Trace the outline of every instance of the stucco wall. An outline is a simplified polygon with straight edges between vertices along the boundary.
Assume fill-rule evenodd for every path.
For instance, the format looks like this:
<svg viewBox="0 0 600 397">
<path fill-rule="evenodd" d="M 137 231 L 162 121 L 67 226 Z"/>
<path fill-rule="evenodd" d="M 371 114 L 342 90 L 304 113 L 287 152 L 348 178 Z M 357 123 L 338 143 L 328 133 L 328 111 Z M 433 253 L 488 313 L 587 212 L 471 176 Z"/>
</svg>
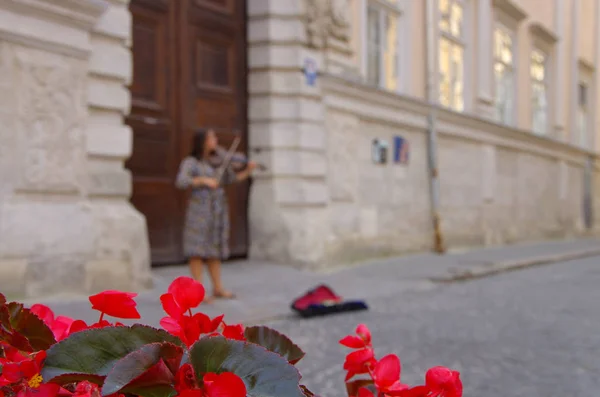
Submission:
<svg viewBox="0 0 600 397">
<path fill-rule="evenodd" d="M 328 233 L 328 257 L 325 262 L 349 261 L 375 255 L 379 256 L 431 248 L 433 243 L 426 145 L 426 116 L 428 107 L 423 103 L 398 96 L 386 95 L 361 85 L 353 85 L 340 79 L 330 78 L 325 84 L 328 143 L 330 204 L 329 209 L 329 225 L 322 225 L 320 230 Z M 443 236 L 448 247 L 503 244 L 583 234 L 583 168 L 588 154 L 571 146 L 490 123 L 478 118 L 439 110 L 437 151 L 441 190 L 441 211 Z M 401 135 L 410 142 L 410 162 L 407 166 L 390 163 L 385 165 L 373 164 L 371 160 L 371 141 L 375 138 L 385 139 L 391 144 L 394 135 Z"/>
</svg>

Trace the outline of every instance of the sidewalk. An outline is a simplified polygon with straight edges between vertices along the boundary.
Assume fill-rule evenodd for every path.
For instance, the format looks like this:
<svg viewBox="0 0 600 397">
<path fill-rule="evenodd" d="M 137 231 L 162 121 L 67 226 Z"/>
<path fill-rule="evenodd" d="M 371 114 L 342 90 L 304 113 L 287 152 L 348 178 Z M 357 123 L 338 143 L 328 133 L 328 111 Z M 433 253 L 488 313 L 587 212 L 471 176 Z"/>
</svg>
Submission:
<svg viewBox="0 0 600 397">
<path fill-rule="evenodd" d="M 223 265 L 223 275 L 226 285 L 237 294 L 238 300 L 218 301 L 211 305 L 201 305 L 201 311 L 211 316 L 223 313 L 228 323 L 259 323 L 266 320 L 291 315 L 289 305 L 294 298 L 320 283 L 328 283 L 342 296 L 355 299 L 368 299 L 388 295 L 390 291 L 404 290 L 409 291 L 433 288 L 435 283 L 461 281 L 519 268 L 589 256 L 600 256 L 600 241 L 595 239 L 580 239 L 567 241 L 558 241 L 469 250 L 462 252 L 452 252 L 442 255 L 426 253 L 373 261 L 356 266 L 337 269 L 326 274 L 301 270 L 287 266 L 268 264 L 251 261 L 237 261 Z M 179 276 L 188 274 L 186 266 L 158 268 L 154 271 L 155 287 L 152 291 L 143 292 L 137 298 L 139 310 L 145 323 L 156 326 L 164 315 L 159 300 L 160 295 L 166 291 L 171 280 Z M 58 297 L 40 301 L 51 307 L 57 313 L 93 322 L 97 320 L 97 314 L 91 310 L 87 297 Z"/>
</svg>

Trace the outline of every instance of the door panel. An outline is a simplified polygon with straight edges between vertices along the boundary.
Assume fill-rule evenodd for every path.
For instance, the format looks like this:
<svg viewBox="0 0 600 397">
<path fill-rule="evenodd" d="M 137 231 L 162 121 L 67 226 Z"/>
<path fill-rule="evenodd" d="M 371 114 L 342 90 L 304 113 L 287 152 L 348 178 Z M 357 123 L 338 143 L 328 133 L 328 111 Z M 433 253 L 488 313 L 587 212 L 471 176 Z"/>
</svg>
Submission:
<svg viewBox="0 0 600 397">
<path fill-rule="evenodd" d="M 242 140 L 237 150 L 247 152 L 246 80 L 245 23 L 245 2 L 241 0 L 188 0 L 188 9 L 183 12 L 188 17 L 184 37 L 188 38 L 184 48 L 188 48 L 187 59 L 183 59 L 183 75 L 189 97 L 187 110 L 190 123 L 188 134 L 198 127 L 213 128 L 218 135 L 221 145 L 228 148 L 233 140 L 234 132 L 241 133 Z M 227 187 L 231 224 L 230 245 L 232 256 L 242 256 L 247 253 L 248 241 L 247 207 L 249 184 L 246 182 Z"/>
<path fill-rule="evenodd" d="M 175 189 L 174 181 L 179 163 L 190 151 L 193 130 L 199 127 L 211 127 L 215 129 L 223 146 L 229 146 L 233 139 L 233 130 L 241 133 L 242 141 L 238 150 L 247 151 L 246 134 L 246 73 L 245 0 L 131 0 L 134 75 L 131 87 L 132 109 L 125 122 L 133 128 L 134 143 L 132 156 L 127 163 L 133 174 L 133 190 L 132 203 L 146 216 L 152 253 L 153 264 L 182 262 L 182 229 L 186 194 Z M 247 218 L 248 182 L 228 188 L 231 228 L 230 248 L 233 256 L 245 256 L 247 252 Z"/>
<path fill-rule="evenodd" d="M 136 208 L 146 216 L 153 262 L 175 262 L 181 260 L 181 195 L 175 190 L 173 182 L 179 161 L 176 116 L 173 96 L 175 79 L 173 60 L 175 47 L 173 43 L 172 27 L 173 19 L 173 2 L 166 0 L 133 0 L 130 5 L 132 16 L 133 72 L 133 81 L 131 86 L 132 106 L 131 112 L 126 121 L 133 131 L 133 153 L 127 164 L 133 175 L 133 191 L 132 202 Z"/>
</svg>

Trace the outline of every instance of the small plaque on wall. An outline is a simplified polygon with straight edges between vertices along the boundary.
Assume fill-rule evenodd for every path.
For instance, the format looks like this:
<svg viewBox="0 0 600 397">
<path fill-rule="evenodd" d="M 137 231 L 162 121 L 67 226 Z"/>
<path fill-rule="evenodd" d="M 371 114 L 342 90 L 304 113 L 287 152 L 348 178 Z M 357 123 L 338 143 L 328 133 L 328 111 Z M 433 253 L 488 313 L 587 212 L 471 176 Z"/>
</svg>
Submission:
<svg viewBox="0 0 600 397">
<path fill-rule="evenodd" d="M 395 136 L 394 139 L 394 160 L 393 160 L 395 164 L 407 165 L 409 161 L 410 148 L 408 140 L 401 136 Z"/>
<path fill-rule="evenodd" d="M 387 164 L 388 148 L 388 144 L 385 140 L 377 139 L 377 138 L 372 141 L 372 160 L 374 164 Z"/>
</svg>

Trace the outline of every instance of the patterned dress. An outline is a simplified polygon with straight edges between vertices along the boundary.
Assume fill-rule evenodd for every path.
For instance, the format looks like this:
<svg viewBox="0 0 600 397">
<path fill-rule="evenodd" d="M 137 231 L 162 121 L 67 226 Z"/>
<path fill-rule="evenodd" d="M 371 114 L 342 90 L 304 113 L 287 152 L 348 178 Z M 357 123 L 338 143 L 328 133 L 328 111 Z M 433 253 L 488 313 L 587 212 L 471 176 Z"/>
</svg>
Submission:
<svg viewBox="0 0 600 397">
<path fill-rule="evenodd" d="M 188 204 L 183 234 L 183 244 L 184 254 L 187 258 L 196 257 L 207 259 L 213 258 L 226 259 L 229 255 L 229 218 L 226 194 L 222 186 L 236 182 L 236 173 L 229 167 L 223 174 L 220 187 L 214 189 L 204 186 L 192 187 L 192 180 L 196 177 L 215 177 L 217 170 L 205 161 L 200 161 L 190 156 L 182 160 L 176 180 L 176 186 L 181 189 L 192 188 L 190 200 Z"/>
</svg>

